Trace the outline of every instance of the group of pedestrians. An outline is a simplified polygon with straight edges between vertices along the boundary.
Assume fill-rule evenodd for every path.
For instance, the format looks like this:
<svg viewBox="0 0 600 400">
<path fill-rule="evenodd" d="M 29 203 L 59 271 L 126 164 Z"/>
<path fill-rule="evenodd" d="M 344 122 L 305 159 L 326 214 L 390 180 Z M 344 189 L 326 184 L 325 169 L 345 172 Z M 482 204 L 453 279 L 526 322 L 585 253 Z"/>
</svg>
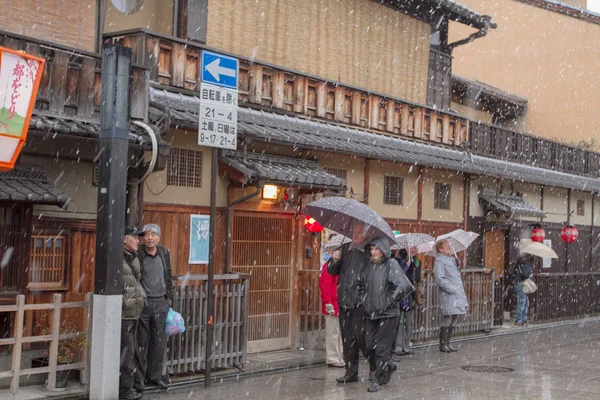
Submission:
<svg viewBox="0 0 600 400">
<path fill-rule="evenodd" d="M 411 343 L 413 314 L 416 306 L 416 294 L 413 289 L 421 284 L 420 262 L 411 249 L 392 253 L 388 239 L 376 236 L 375 231 L 363 223 L 357 223 L 352 229 L 352 241 L 333 251 L 332 258 L 325 263 L 319 280 L 323 304 L 323 312 L 326 316 L 326 354 L 328 367 L 345 367 L 345 374 L 335 380 L 344 384 L 358 381 L 360 352 L 367 359 L 370 371 L 369 378 L 371 382 L 368 392 L 380 392 L 397 369 L 398 356 L 412 354 Z M 460 265 L 447 240 L 436 241 L 435 277 L 440 289 L 442 324 L 440 336 L 440 352 L 457 351 L 450 344 L 452 333 L 459 316 L 466 314 L 468 305 L 460 274 Z"/>
<path fill-rule="evenodd" d="M 167 390 L 170 386 L 162 380 L 162 366 L 166 343 L 165 324 L 168 311 L 173 300 L 172 269 L 169 249 L 159 244 L 161 231 L 157 224 L 146 224 L 140 233 L 136 227 L 126 226 L 124 232 L 123 288 L 120 373 L 119 386 L 119 398 L 126 400 L 137 400 L 141 398 L 147 383 L 154 385 L 160 389 Z"/>
</svg>

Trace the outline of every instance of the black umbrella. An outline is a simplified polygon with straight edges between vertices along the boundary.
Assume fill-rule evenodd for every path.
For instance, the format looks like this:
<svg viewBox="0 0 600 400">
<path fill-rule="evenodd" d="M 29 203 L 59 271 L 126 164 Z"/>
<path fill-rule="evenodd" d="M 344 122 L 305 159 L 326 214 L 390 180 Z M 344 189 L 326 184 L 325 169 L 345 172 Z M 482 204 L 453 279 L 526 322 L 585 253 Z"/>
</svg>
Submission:
<svg viewBox="0 0 600 400">
<path fill-rule="evenodd" d="M 308 215 L 313 218 L 321 225 L 346 236 L 351 237 L 351 233 L 354 226 L 358 223 L 363 223 L 370 226 L 376 232 L 375 236 L 386 237 L 391 245 L 396 244 L 395 235 L 387 222 L 368 206 L 355 200 L 342 197 L 326 197 L 308 204 L 304 210 L 304 214 Z"/>
</svg>

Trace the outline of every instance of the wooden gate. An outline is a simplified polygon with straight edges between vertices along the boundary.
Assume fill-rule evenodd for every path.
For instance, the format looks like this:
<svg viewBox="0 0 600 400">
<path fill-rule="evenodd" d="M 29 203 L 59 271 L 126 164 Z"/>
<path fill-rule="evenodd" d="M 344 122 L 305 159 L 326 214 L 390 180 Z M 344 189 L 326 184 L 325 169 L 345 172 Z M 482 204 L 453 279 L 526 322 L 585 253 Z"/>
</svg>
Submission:
<svg viewBox="0 0 600 400">
<path fill-rule="evenodd" d="M 234 216 L 232 234 L 232 271 L 250 275 L 249 296 L 248 353 L 287 348 L 291 347 L 292 272 L 294 248 L 293 244 L 294 222 L 293 215 L 261 213 L 236 213 Z"/>
<path fill-rule="evenodd" d="M 494 270 L 495 281 L 494 285 L 495 294 L 494 325 L 502 325 L 504 317 L 504 305 L 503 300 L 504 284 L 503 286 L 506 255 L 506 230 L 493 230 L 485 233 L 485 262 L 484 267 L 489 268 Z"/>
</svg>

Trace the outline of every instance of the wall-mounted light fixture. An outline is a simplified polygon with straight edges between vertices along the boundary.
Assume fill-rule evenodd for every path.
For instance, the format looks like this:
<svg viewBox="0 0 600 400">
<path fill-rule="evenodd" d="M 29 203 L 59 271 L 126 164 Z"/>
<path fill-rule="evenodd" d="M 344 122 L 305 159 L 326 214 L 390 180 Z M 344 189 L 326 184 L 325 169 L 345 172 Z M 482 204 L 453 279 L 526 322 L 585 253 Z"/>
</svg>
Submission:
<svg viewBox="0 0 600 400">
<path fill-rule="evenodd" d="M 275 185 L 273 185 L 268 184 L 263 186 L 262 193 L 262 199 L 269 200 L 276 200 L 278 197 L 278 187 Z"/>
</svg>

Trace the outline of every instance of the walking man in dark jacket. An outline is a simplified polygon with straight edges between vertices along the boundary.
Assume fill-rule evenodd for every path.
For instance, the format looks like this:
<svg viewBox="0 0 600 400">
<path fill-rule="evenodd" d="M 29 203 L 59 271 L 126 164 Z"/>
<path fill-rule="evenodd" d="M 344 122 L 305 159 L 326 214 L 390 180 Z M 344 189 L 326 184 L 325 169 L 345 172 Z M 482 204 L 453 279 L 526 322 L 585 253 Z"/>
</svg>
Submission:
<svg viewBox="0 0 600 400">
<path fill-rule="evenodd" d="M 147 296 L 147 303 L 140 317 L 137 336 L 138 342 L 138 366 L 135 382 L 135 387 L 140 392 L 144 390 L 144 381 L 148 382 L 163 390 L 169 389 L 169 385 L 162 380 L 162 367 L 166 341 L 165 326 L 167 313 L 173 301 L 172 269 L 169 250 L 159 244 L 161 231 L 159 226 L 155 224 L 147 224 L 142 228 L 143 240 L 143 246 L 139 253 L 142 269 L 142 277 L 141 282 Z M 147 364 L 143 363 L 147 352 Z"/>
<path fill-rule="evenodd" d="M 363 223 L 358 223 L 352 229 L 352 242 L 342 246 L 340 258 L 334 257 L 327 268 L 329 275 L 338 276 L 338 293 L 339 319 L 345 365 L 346 371 L 344 376 L 336 379 L 338 383 L 358 382 L 358 364 L 360 350 L 367 357 L 365 342 L 365 315 L 362 307 L 361 300 L 364 289 L 360 279 L 363 269 L 370 259 L 369 249 L 365 248 L 372 233 Z M 374 365 L 370 360 L 371 371 L 374 371 Z"/>
<path fill-rule="evenodd" d="M 145 306 L 146 300 L 146 296 L 143 288 L 141 284 L 141 270 L 139 261 L 137 255 L 139 244 L 139 234 L 136 227 L 126 226 L 124 232 L 124 257 L 122 275 L 123 284 L 122 293 L 121 349 L 119 389 L 119 398 L 126 400 L 135 400 L 139 399 L 143 396 L 134 390 L 134 377 L 136 366 L 136 331 L 139 318 Z"/>
</svg>

